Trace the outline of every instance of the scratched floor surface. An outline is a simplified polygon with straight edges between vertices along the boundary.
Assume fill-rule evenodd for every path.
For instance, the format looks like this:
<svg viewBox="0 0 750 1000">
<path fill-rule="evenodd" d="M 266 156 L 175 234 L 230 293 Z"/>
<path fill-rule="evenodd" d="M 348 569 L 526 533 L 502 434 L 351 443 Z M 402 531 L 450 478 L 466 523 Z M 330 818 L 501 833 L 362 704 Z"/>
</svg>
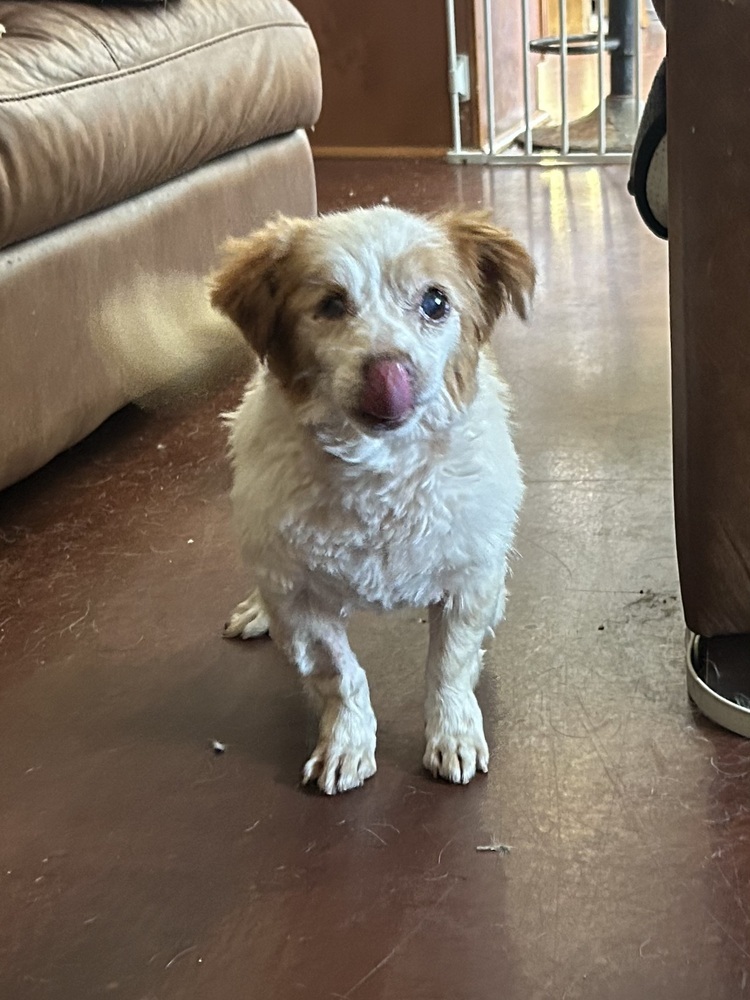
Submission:
<svg viewBox="0 0 750 1000">
<path fill-rule="evenodd" d="M 228 524 L 227 471 L 217 414 L 239 397 L 239 384 L 178 413 L 122 412 L 79 447 L 0 499 L 0 992 L 7 1000 L 211 1000 L 256 997 L 266 1000 L 625 1000 L 648 997 L 700 1000 L 742 997 L 750 970 L 750 749 L 696 717 L 686 699 L 671 516 L 665 247 L 644 230 L 626 193 L 623 170 L 463 170 L 436 163 L 327 163 L 318 168 L 322 209 L 382 200 L 425 210 L 451 204 L 488 205 L 530 245 L 542 275 L 532 323 L 508 323 L 497 333 L 497 353 L 516 400 L 517 436 L 529 480 L 508 617 L 489 655 L 480 691 L 492 754 L 491 774 L 462 789 L 437 784 L 421 772 L 421 669 L 427 635 L 419 614 L 355 621 L 354 642 L 370 675 L 380 725 L 379 772 L 364 790 L 331 801 L 299 790 L 296 780 L 314 729 L 293 675 L 269 642 L 241 646 L 220 640 L 219 627 L 244 587 Z M 227 744 L 223 755 L 211 752 L 213 738 Z"/>
</svg>

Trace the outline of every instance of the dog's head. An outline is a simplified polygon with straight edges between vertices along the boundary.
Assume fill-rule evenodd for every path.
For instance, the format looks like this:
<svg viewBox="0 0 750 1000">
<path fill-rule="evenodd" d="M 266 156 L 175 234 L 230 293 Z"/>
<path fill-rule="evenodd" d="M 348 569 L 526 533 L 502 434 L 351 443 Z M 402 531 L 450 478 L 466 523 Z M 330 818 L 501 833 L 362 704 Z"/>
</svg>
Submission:
<svg viewBox="0 0 750 1000">
<path fill-rule="evenodd" d="M 233 320 L 268 368 L 306 423 L 336 424 L 342 420 L 364 432 L 379 435 L 412 425 L 429 412 L 453 412 L 466 406 L 475 394 L 478 354 L 500 314 L 510 308 L 525 317 L 526 300 L 533 290 L 535 271 L 528 253 L 509 233 L 492 225 L 485 214 L 456 211 L 425 218 L 384 206 L 308 220 L 279 218 L 245 240 L 232 242 L 225 265 L 214 280 L 212 304 Z"/>
</svg>

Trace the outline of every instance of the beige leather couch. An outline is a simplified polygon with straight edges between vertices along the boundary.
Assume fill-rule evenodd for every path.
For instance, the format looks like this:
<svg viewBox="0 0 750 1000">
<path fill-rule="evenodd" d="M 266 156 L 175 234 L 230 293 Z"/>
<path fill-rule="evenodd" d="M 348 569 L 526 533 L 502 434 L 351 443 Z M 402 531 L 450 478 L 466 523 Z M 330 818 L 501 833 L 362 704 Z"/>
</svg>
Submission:
<svg viewBox="0 0 750 1000">
<path fill-rule="evenodd" d="M 317 49 L 307 24 L 287 0 L 164 0 L 160 3 L 124 5 L 68 2 L 0 2 L 0 176 L 0 488 L 20 479 L 81 438 L 129 400 L 132 389 L 104 357 L 95 332 L 101 303 L 113 288 L 125 288 L 131 275 L 205 274 L 215 260 L 216 248 L 229 234 L 244 234 L 276 211 L 311 215 L 316 208 L 313 166 L 305 130 L 314 124 L 320 109 L 321 87 Z"/>
</svg>

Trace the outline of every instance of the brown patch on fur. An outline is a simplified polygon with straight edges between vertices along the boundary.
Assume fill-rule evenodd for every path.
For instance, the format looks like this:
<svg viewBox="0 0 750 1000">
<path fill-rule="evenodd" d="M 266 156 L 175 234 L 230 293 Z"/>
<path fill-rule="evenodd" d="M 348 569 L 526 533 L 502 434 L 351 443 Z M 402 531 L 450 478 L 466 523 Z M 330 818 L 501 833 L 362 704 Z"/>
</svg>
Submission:
<svg viewBox="0 0 750 1000">
<path fill-rule="evenodd" d="M 212 282 L 211 304 L 231 319 L 239 328 L 253 349 L 277 379 L 293 401 L 302 402 L 309 397 L 313 374 L 314 358 L 295 337 L 295 319 L 289 305 L 290 292 L 297 288 L 302 278 L 301 265 L 296 261 L 294 251 L 300 237 L 311 225 L 310 220 L 278 218 L 244 240 L 231 240 L 227 246 L 226 261 Z"/>
<path fill-rule="evenodd" d="M 482 327 L 480 331 L 483 340 L 487 340 L 498 317 L 511 308 L 524 320 L 527 314 L 527 300 L 533 293 L 536 277 L 536 269 L 528 252 L 509 232 L 493 225 L 487 212 L 448 212 L 437 217 L 437 222 L 445 228 L 459 256 L 466 277 L 478 293 L 482 312 Z"/>
<path fill-rule="evenodd" d="M 474 324 L 463 323 L 460 343 L 452 356 L 448 361 L 444 374 L 446 388 L 453 402 L 458 406 L 466 406 L 472 401 L 476 393 L 477 385 L 477 370 L 480 348 L 479 340 L 471 333 L 477 329 Z M 465 330 L 470 325 L 470 331 Z"/>
<path fill-rule="evenodd" d="M 447 363 L 444 377 L 447 390 L 455 404 L 464 406 L 471 402 L 476 392 L 476 375 L 481 347 L 489 340 L 496 320 L 511 307 L 521 318 L 526 319 L 526 302 L 533 292 L 536 276 L 535 266 L 528 252 L 510 233 L 491 224 L 488 212 L 456 212 L 441 213 L 436 220 L 446 230 L 458 255 L 465 284 L 466 298 L 459 346 Z"/>
<path fill-rule="evenodd" d="M 275 333 L 269 345 L 266 361 L 268 367 L 293 403 L 303 403 L 310 398 L 318 369 L 317 363 L 313 353 L 296 334 L 296 318 L 286 303 L 282 303 L 277 314 Z"/>
</svg>

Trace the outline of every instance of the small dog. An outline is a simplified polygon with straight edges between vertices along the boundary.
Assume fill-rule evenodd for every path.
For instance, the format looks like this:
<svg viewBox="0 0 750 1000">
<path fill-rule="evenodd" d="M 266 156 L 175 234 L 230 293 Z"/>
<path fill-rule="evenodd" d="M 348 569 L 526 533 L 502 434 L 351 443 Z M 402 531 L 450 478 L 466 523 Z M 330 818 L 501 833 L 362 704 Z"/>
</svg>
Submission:
<svg viewBox="0 0 750 1000">
<path fill-rule="evenodd" d="M 349 646 L 345 621 L 355 609 L 429 608 L 429 647 L 426 672 L 426 767 L 434 775 L 459 784 L 488 769 L 489 753 L 475 691 L 482 660 L 482 643 L 504 614 L 506 568 L 523 489 L 518 459 L 510 435 L 505 389 L 486 348 L 496 319 L 510 307 L 524 318 L 536 274 L 529 253 L 507 232 L 494 227 L 483 214 L 455 212 L 424 218 L 382 205 L 308 220 L 279 218 L 244 241 L 235 241 L 212 286 L 211 303 L 238 326 L 262 362 L 238 410 L 229 418 L 234 480 L 232 500 L 243 556 L 258 586 L 233 612 L 224 635 L 252 638 L 269 632 L 297 667 L 320 711 L 319 740 L 303 771 L 303 783 L 315 781 L 325 794 L 354 789 L 375 773 L 376 726 L 366 675 Z"/>
</svg>

